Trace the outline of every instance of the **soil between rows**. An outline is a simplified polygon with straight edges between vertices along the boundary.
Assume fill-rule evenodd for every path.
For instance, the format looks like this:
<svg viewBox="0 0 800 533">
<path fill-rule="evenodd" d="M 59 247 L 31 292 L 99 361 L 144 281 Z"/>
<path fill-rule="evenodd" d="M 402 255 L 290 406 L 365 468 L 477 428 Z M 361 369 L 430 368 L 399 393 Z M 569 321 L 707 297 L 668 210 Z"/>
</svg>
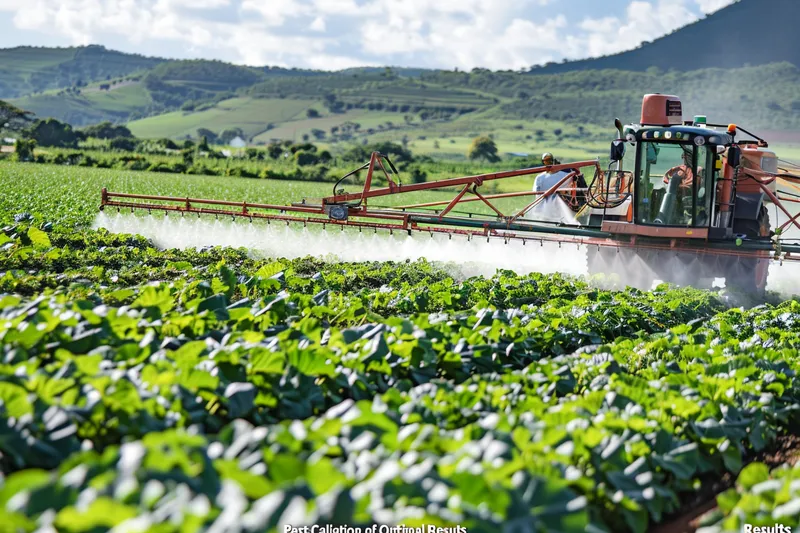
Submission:
<svg viewBox="0 0 800 533">
<path fill-rule="evenodd" d="M 650 528 L 649 533 L 694 533 L 698 528 L 698 522 L 707 513 L 716 509 L 716 496 L 735 485 L 736 476 L 725 474 L 722 478 L 706 480 L 699 491 L 693 496 L 686 500 L 682 509 L 667 518 L 665 523 L 656 525 Z M 756 461 L 765 463 L 771 470 L 784 464 L 793 465 L 800 459 L 800 435 L 779 436 L 774 446 L 751 457 L 748 463 Z"/>
</svg>

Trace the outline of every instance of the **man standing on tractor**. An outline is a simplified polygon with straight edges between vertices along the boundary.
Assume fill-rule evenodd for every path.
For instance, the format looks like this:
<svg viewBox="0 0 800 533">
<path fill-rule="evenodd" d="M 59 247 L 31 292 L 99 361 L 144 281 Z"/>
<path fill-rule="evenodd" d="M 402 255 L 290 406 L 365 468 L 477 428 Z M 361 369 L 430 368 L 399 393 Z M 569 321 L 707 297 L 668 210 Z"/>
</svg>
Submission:
<svg viewBox="0 0 800 533">
<path fill-rule="evenodd" d="M 576 188 L 587 188 L 586 183 L 582 174 L 577 169 L 569 169 L 566 171 L 559 171 L 554 173 L 544 172 L 538 175 L 534 183 L 534 192 L 545 192 L 557 184 L 569 174 L 573 173 L 577 173 L 576 177 L 570 180 L 566 180 L 558 189 L 574 189 L 570 191 L 559 192 L 559 196 L 567 203 L 572 210 L 577 212 L 583 206 L 583 193 L 573 190 Z M 558 163 L 551 153 L 547 152 L 542 155 L 542 162 L 544 166 L 551 166 Z"/>
<path fill-rule="evenodd" d="M 559 171 L 554 173 L 546 172 L 540 173 L 535 179 L 533 191 L 535 192 L 545 192 L 557 184 L 566 177 L 568 173 L 564 171 Z M 556 163 L 552 154 L 548 152 L 542 155 L 542 164 L 545 166 L 551 166 Z M 568 181 L 560 185 L 559 189 L 570 188 Z"/>
</svg>

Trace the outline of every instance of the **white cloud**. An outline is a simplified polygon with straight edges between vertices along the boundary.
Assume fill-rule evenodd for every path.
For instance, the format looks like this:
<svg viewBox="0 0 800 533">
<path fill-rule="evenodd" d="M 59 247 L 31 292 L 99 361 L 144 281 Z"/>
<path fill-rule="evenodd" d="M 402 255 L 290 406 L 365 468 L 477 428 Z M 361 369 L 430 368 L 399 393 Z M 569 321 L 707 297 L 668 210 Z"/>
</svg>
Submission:
<svg viewBox="0 0 800 533">
<path fill-rule="evenodd" d="M 243 0 L 241 7 L 243 13 L 250 11 L 257 12 L 268 25 L 275 26 L 279 26 L 285 23 L 288 18 L 309 14 L 312 12 L 309 5 L 302 3 L 297 0 Z"/>
<path fill-rule="evenodd" d="M 668 33 L 697 19 L 696 14 L 689 8 L 684 0 L 659 0 L 652 2 L 637 0 L 628 5 L 624 19 L 609 17 L 601 19 L 585 19 L 580 24 L 580 28 L 586 32 L 584 39 L 584 53 L 590 57 L 612 54 L 634 48 L 644 42 Z"/>
<path fill-rule="evenodd" d="M 549 0 L 495 0 L 490 3 L 483 0 L 376 0 L 369 5 L 376 13 L 375 17 L 365 21 L 361 29 L 361 46 L 363 53 L 374 56 L 393 55 L 404 57 L 422 57 L 428 66 L 443 66 L 469 69 L 480 66 L 495 69 L 515 69 L 529 66 L 534 62 L 561 57 L 564 52 L 576 53 L 575 40 L 567 35 L 568 19 L 563 15 L 540 19 L 535 23 L 519 14 L 536 12 L 532 8 L 544 5 Z"/>
<path fill-rule="evenodd" d="M 362 8 L 353 0 L 313 0 L 312 5 L 315 12 L 326 14 L 344 15 L 351 16 L 356 15 L 362 12 Z"/>
<path fill-rule="evenodd" d="M 625 11 L 603 19 L 579 19 L 578 10 L 566 13 L 555 0 L 71 0 L 0 0 L 0 18 L 9 13 L 17 32 L 26 41 L 13 44 L 36 44 L 36 33 L 65 39 L 74 44 L 101 43 L 111 38 L 114 43 L 128 43 L 127 50 L 136 51 L 144 43 L 170 57 L 208 57 L 241 63 L 336 69 L 360 65 L 402 65 L 470 69 L 476 67 L 495 69 L 518 69 L 545 62 L 607 54 L 629 49 L 697 19 L 702 13 L 722 7 L 733 0 L 632 0 Z M 575 0 L 589 3 L 597 0 Z"/>
<path fill-rule="evenodd" d="M 321 16 L 317 16 L 308 28 L 312 30 L 319 32 L 324 32 L 326 29 L 326 24 L 325 19 Z"/>
<path fill-rule="evenodd" d="M 734 3 L 735 0 L 696 0 L 696 2 L 703 13 L 708 14 L 715 12 L 722 8 Z"/>
</svg>

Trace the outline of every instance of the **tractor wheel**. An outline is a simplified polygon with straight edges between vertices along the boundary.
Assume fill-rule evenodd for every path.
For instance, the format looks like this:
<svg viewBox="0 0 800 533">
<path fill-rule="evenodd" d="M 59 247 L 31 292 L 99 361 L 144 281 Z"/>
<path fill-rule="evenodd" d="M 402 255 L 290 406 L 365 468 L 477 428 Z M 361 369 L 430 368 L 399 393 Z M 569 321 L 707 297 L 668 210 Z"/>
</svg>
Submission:
<svg viewBox="0 0 800 533">
<path fill-rule="evenodd" d="M 758 298 L 762 298 L 766 291 L 770 260 L 768 252 L 764 252 L 764 257 L 745 257 L 732 259 L 726 270 L 726 287 L 731 288 L 739 292 L 750 294 Z M 735 220 L 733 230 L 734 234 L 744 234 L 750 240 L 768 239 L 770 235 L 770 224 L 768 210 L 763 204 L 757 220 Z"/>
</svg>

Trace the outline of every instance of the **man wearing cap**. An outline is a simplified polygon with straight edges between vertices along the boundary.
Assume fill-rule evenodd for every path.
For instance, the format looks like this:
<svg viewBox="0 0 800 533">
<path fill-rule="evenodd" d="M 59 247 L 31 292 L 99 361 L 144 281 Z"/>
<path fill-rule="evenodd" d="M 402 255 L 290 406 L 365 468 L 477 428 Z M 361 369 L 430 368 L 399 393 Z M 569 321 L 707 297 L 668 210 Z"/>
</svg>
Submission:
<svg viewBox="0 0 800 533">
<path fill-rule="evenodd" d="M 565 171 L 559 171 L 554 173 L 546 172 L 540 173 L 535 180 L 533 190 L 535 192 L 545 192 L 557 184 L 566 177 L 569 173 Z M 542 162 L 544 166 L 552 166 L 554 163 L 554 156 L 550 153 L 546 153 L 542 155 Z M 566 180 L 558 189 L 567 189 L 572 187 L 570 180 Z"/>
</svg>

